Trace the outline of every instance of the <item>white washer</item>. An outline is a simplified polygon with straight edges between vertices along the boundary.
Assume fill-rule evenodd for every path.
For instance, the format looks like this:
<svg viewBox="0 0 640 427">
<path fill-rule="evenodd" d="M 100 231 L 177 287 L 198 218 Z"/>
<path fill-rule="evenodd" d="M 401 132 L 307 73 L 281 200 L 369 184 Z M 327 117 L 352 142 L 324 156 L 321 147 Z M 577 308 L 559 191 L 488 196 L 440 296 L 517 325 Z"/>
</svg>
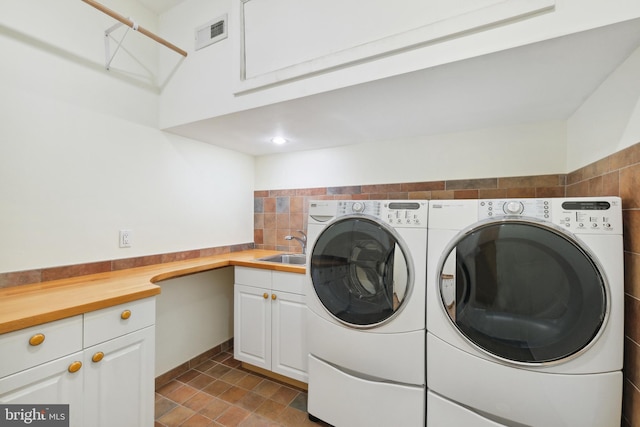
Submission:
<svg viewBox="0 0 640 427">
<path fill-rule="evenodd" d="M 426 393 L 425 380 L 425 297 L 428 202 L 415 200 L 373 201 L 349 201 L 328 200 L 310 202 L 307 234 L 310 248 L 305 285 L 308 309 L 307 332 L 309 355 L 309 378 L 308 411 L 311 419 L 316 418 L 336 426 L 424 426 Z"/>
<path fill-rule="evenodd" d="M 461 425 L 468 427 L 509 426 L 563 426 L 600 427 L 619 426 L 621 417 L 623 346 L 623 257 L 621 201 L 616 197 L 499 200 L 458 200 L 430 202 L 427 292 L 427 426 L 434 427 Z"/>
</svg>

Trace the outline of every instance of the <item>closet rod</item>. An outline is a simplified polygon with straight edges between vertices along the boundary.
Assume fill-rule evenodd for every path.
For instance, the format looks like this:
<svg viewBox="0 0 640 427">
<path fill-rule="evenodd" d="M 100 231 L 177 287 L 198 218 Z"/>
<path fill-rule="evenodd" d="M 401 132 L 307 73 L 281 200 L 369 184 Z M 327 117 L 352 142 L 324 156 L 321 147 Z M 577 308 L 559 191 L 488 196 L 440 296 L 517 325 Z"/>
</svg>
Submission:
<svg viewBox="0 0 640 427">
<path fill-rule="evenodd" d="M 132 20 L 123 16 L 116 12 L 93 0 L 81 0 L 115 19 L 161 44 L 167 47 L 185 57 L 187 56 L 187 52 L 179 48 L 166 40 L 139 26 Z"/>
</svg>

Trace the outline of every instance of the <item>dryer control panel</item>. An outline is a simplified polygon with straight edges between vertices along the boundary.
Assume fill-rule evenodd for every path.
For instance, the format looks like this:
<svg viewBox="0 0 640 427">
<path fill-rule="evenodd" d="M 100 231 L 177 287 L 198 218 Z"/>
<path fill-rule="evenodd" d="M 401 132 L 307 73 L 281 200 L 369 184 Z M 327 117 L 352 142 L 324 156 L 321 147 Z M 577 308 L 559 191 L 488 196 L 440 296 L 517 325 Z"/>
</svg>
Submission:
<svg viewBox="0 0 640 427">
<path fill-rule="evenodd" d="M 604 233 L 622 234 L 622 214 L 620 197 L 604 197 L 600 198 L 586 197 L 584 198 L 559 198 L 537 199 L 494 199 L 478 200 L 478 220 L 503 216 L 526 216 L 548 221 L 575 233 L 587 233 L 591 234 Z"/>
<path fill-rule="evenodd" d="M 379 201 L 364 200 L 360 201 L 347 200 L 338 202 L 338 209 L 337 216 L 351 215 L 356 214 L 362 214 L 375 217 L 394 227 L 405 227 L 426 228 L 428 221 L 428 201 L 399 200 Z"/>
<path fill-rule="evenodd" d="M 479 219 L 492 218 L 490 217 L 509 215 L 525 216 L 549 220 L 551 217 L 551 203 L 549 199 L 496 199 L 494 200 L 479 200 Z"/>
<path fill-rule="evenodd" d="M 575 233 L 581 233 L 596 234 L 603 233 L 622 234 L 622 212 L 620 199 L 616 197 L 611 198 L 593 199 L 566 199 L 556 202 L 554 220 L 555 223 Z"/>
</svg>

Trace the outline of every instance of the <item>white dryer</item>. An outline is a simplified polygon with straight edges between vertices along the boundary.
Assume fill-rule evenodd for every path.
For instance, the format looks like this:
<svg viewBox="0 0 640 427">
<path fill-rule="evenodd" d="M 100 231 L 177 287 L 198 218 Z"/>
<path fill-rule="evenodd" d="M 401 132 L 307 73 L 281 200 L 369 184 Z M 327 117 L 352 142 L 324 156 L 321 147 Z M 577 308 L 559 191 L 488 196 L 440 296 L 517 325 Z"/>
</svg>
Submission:
<svg viewBox="0 0 640 427">
<path fill-rule="evenodd" d="M 311 419 L 319 419 L 338 427 L 377 426 L 424 426 L 426 393 L 425 380 L 425 297 L 428 202 L 415 200 L 371 201 L 322 200 L 310 202 L 307 234 L 310 247 L 305 284 L 308 310 L 307 335 L 309 353 L 309 374 L 308 411 Z"/>
<path fill-rule="evenodd" d="M 430 202 L 427 295 L 427 410 L 429 427 L 459 425 L 451 420 L 464 420 L 465 427 L 505 426 L 559 426 L 600 427 L 619 426 L 621 417 L 623 346 L 623 258 L 621 200 L 616 197 L 499 200 L 466 200 L 434 201 Z"/>
</svg>

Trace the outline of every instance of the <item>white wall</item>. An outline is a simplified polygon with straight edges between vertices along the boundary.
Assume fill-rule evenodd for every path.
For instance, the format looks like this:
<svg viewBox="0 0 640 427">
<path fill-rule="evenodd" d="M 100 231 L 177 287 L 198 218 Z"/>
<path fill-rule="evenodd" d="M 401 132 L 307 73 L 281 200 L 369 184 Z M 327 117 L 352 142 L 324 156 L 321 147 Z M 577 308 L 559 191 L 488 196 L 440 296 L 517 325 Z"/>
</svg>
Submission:
<svg viewBox="0 0 640 427">
<path fill-rule="evenodd" d="M 567 147 L 568 171 L 575 170 L 634 144 L 640 142 L 640 47 L 621 65 L 609 77 L 581 106 L 568 121 L 568 138 Z"/>
<path fill-rule="evenodd" d="M 386 141 L 349 146 L 260 157 L 256 159 L 256 190 L 375 184 L 430 181 L 509 176 L 519 176 L 564 173 L 566 162 L 565 152 L 566 128 L 563 121 L 555 121 L 440 135 Z"/>
<path fill-rule="evenodd" d="M 172 369 L 233 337 L 233 267 L 220 269 L 159 282 L 162 292 L 157 298 L 156 335 L 156 377 Z"/>
<path fill-rule="evenodd" d="M 208 118 L 211 110 L 226 111 L 234 102 L 230 86 L 233 77 L 231 68 L 232 46 L 229 41 L 235 37 L 236 27 L 230 27 L 228 38 L 195 52 L 194 32 L 196 28 L 225 13 L 231 13 L 231 0 L 186 0 L 159 17 L 160 28 L 164 36 L 188 52 L 188 58 L 177 66 L 175 53 L 165 50 L 160 52 L 160 75 L 171 77 L 166 80 L 160 100 L 159 115 L 160 128 L 165 129 L 170 124 L 190 122 L 196 118 Z"/>
<path fill-rule="evenodd" d="M 104 70 L 103 31 L 116 21 L 78 0 L 4 0 L 0 5 L 0 52 L 4 53 L 0 73 L 0 115 L 2 122 L 0 131 L 0 272 L 5 272 L 226 245 L 252 241 L 254 160 L 249 156 L 168 134 L 157 129 L 157 103 L 160 90 L 154 80 L 157 76 L 157 50 L 166 48 L 137 33 L 129 33 L 111 71 Z M 154 29 L 157 17 L 127 0 L 112 0 L 103 3 L 125 16 L 133 16 L 145 28 Z M 133 248 L 118 249 L 118 229 L 133 229 Z"/>
</svg>

